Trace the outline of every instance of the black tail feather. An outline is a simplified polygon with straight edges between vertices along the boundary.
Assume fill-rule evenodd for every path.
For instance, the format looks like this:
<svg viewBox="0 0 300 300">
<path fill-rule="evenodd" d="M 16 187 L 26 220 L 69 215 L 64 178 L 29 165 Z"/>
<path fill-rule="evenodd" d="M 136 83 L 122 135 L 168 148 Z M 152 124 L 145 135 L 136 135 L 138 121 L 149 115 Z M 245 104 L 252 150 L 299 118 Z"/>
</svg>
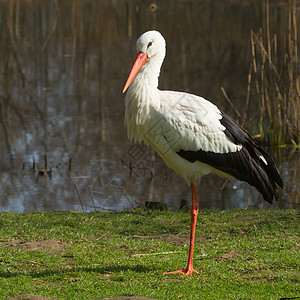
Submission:
<svg viewBox="0 0 300 300">
<path fill-rule="evenodd" d="M 253 175 L 254 179 L 253 182 L 247 182 L 257 188 L 257 190 L 261 193 L 263 197 L 267 202 L 272 203 L 273 199 L 273 196 L 277 201 L 279 197 L 278 189 L 276 183 L 276 182 L 273 177 L 269 176 L 269 174 L 263 169 L 261 167 L 256 161 L 253 161 Z"/>
<path fill-rule="evenodd" d="M 276 166 L 274 164 L 272 160 L 268 154 L 261 148 L 255 144 L 253 147 L 257 147 L 256 148 L 261 154 L 263 156 L 267 163 L 267 166 L 260 158 L 259 161 L 260 165 L 265 171 L 268 175 L 270 177 L 276 182 L 276 184 L 282 188 L 283 188 L 283 182 L 281 177 Z"/>
<path fill-rule="evenodd" d="M 249 154 L 251 158 L 252 165 L 253 175 L 256 179 L 253 184 L 245 180 L 250 184 L 256 187 L 262 194 L 265 200 L 272 203 L 273 195 L 277 201 L 279 197 L 277 185 L 283 189 L 283 182 L 278 170 L 270 157 L 256 142 L 249 134 L 249 133 L 240 126 L 233 120 L 229 116 L 222 112 L 221 124 L 226 128 L 224 132 L 231 140 L 237 144 L 241 144 L 246 149 Z"/>
</svg>

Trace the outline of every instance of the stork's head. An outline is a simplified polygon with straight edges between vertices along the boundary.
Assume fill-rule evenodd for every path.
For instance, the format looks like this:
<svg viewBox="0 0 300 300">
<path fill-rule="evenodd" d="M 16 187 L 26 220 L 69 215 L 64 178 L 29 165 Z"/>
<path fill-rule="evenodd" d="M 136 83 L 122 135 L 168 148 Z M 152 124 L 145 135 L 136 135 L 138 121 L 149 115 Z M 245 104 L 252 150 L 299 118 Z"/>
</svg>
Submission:
<svg viewBox="0 0 300 300">
<path fill-rule="evenodd" d="M 147 54 L 147 57 L 150 58 L 156 55 L 165 56 L 165 47 L 166 49 L 165 41 L 163 37 L 160 32 L 154 30 L 152 31 L 148 31 L 141 35 L 137 41 L 137 52 L 139 53 L 143 53 Z"/>
<path fill-rule="evenodd" d="M 138 55 L 135 62 L 129 75 L 126 83 L 123 90 L 123 94 L 125 92 L 146 61 L 150 62 L 158 68 L 159 70 L 164 59 L 166 50 L 166 44 L 164 39 L 162 35 L 158 31 L 152 30 L 153 31 L 148 31 L 141 35 L 137 41 L 137 49 Z"/>
</svg>

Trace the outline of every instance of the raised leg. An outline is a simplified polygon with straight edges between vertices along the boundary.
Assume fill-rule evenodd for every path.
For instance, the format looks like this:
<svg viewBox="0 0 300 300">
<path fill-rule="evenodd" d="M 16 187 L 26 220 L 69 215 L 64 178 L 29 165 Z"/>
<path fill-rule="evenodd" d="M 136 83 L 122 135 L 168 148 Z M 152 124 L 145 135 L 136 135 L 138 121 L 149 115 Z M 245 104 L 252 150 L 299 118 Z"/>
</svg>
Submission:
<svg viewBox="0 0 300 300">
<path fill-rule="evenodd" d="M 199 209 L 199 205 L 198 204 L 196 190 L 195 186 L 193 182 L 191 182 L 192 199 L 191 216 L 191 224 L 190 239 L 189 256 L 188 261 L 187 268 L 165 273 L 163 274 L 167 274 L 180 273 L 184 275 L 189 275 L 193 273 L 195 273 L 199 274 L 198 272 L 193 269 L 193 255 L 195 236 L 195 232 L 197 217 Z"/>
</svg>

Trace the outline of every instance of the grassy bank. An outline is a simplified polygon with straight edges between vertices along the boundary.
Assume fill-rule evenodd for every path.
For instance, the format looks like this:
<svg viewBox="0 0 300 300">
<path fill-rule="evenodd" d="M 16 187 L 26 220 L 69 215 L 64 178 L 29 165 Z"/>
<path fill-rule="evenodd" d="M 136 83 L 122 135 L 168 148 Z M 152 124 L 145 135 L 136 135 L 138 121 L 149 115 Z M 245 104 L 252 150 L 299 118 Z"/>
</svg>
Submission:
<svg viewBox="0 0 300 300">
<path fill-rule="evenodd" d="M 190 220 L 188 212 L 169 212 L 136 210 L 131 212 L 107 213 L 48 212 L 22 214 L 0 213 L 0 299 L 22 294 L 32 294 L 64 299 L 94 299 L 105 297 L 134 295 L 162 299 L 275 299 L 300 296 L 299 271 L 299 210 L 273 210 L 251 211 L 240 210 L 222 211 L 201 211 L 197 223 L 194 267 L 202 274 L 183 278 L 176 274 L 162 275 L 166 271 L 186 267 Z"/>
</svg>

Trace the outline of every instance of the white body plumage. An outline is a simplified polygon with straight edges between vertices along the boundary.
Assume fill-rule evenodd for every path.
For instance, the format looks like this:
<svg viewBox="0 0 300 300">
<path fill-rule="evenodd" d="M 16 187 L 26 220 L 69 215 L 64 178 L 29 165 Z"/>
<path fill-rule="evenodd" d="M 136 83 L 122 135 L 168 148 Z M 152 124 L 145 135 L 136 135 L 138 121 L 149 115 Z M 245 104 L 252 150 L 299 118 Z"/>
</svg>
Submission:
<svg viewBox="0 0 300 300">
<path fill-rule="evenodd" d="M 214 173 L 226 177 L 235 177 L 240 180 L 244 180 L 258 189 L 267 201 L 272 202 L 273 196 L 277 197 L 276 190 L 276 184 L 282 187 L 282 180 L 271 159 L 264 150 L 259 147 L 246 131 L 234 122 L 231 118 L 221 111 L 212 103 L 201 97 L 182 92 L 168 91 L 162 91 L 158 89 L 158 78 L 165 55 L 165 40 L 158 31 L 148 31 L 141 36 L 137 42 L 138 55 L 123 91 L 128 90 L 125 100 L 125 122 L 129 139 L 151 145 L 157 152 L 168 166 L 184 177 L 189 182 L 193 182 L 210 173 Z"/>
<path fill-rule="evenodd" d="M 215 105 L 201 97 L 182 92 L 166 91 L 162 91 L 158 89 L 158 78 L 160 70 L 165 54 L 165 43 L 161 35 L 155 31 L 151 31 L 150 33 L 155 36 L 157 47 L 161 46 L 161 50 L 157 57 L 153 57 L 145 63 L 129 87 L 125 100 L 125 123 L 129 139 L 151 145 L 157 152 L 168 166 L 184 177 L 189 183 L 192 179 L 197 180 L 203 175 L 213 172 L 223 176 L 230 176 L 206 164 L 197 161 L 192 163 L 180 157 L 177 153 L 180 149 L 196 151 L 200 149 L 204 151 L 212 151 L 218 153 L 223 153 L 234 152 L 240 150 L 242 146 L 232 143 L 224 133 L 225 127 L 220 123 L 221 115 L 219 110 Z M 141 45 L 148 37 L 145 33 L 137 42 L 138 51 L 145 50 Z"/>
</svg>

